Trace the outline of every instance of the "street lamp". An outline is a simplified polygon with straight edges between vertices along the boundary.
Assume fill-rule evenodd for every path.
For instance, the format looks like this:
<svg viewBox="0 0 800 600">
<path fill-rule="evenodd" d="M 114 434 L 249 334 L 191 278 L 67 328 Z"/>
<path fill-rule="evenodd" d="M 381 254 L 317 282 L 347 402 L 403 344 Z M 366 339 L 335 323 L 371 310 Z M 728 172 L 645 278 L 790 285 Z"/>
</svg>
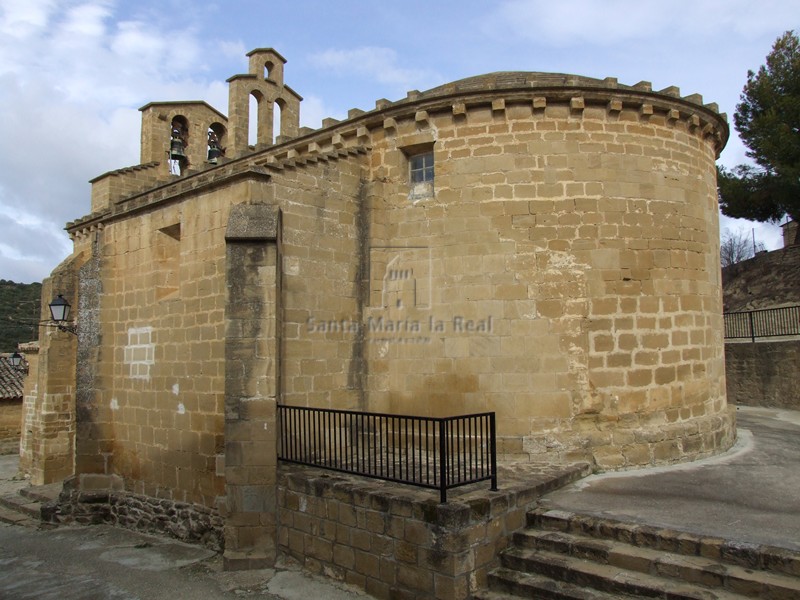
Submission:
<svg viewBox="0 0 800 600">
<path fill-rule="evenodd" d="M 23 357 L 20 353 L 15 351 L 12 355 L 8 357 L 8 361 L 12 369 L 27 374 L 28 372 L 28 365 L 23 361 Z"/>
<path fill-rule="evenodd" d="M 57 296 L 49 305 L 52 320 L 59 330 L 77 335 L 77 330 L 75 325 L 71 324 L 65 324 L 69 316 L 71 306 L 67 300 L 63 298 L 63 295 L 59 294 Z"/>
</svg>

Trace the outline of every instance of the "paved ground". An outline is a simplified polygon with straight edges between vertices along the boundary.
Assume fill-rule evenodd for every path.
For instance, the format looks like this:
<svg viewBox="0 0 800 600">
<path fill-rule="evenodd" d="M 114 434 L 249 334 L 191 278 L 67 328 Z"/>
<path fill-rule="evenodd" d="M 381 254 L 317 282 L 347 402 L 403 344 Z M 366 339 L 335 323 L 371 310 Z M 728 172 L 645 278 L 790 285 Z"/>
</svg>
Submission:
<svg viewBox="0 0 800 600">
<path fill-rule="evenodd" d="M 592 476 L 545 496 L 543 502 L 548 507 L 593 514 L 737 540 L 800 549 L 800 412 L 779 410 L 743 408 L 738 411 L 739 443 L 725 455 L 688 465 Z M 47 531 L 13 525 L 0 525 L 0 599 L 75 600 L 115 599 L 126 600 L 210 600 L 249 597 L 292 600 L 363 600 L 371 598 L 358 591 L 310 574 L 289 562 L 275 569 L 228 573 L 222 571 L 220 558 L 201 547 L 106 526 L 62 527 Z M 0 457 L 0 495 L 25 484 L 12 476 L 16 473 L 16 457 Z"/>
<path fill-rule="evenodd" d="M 160 537 L 145 535 L 109 526 L 63 527 L 45 532 L 14 525 L 0 525 L 0 598 L 11 600 L 33 599 L 40 600 L 209 600 L 252 597 L 256 598 L 294 600 L 365 600 L 372 598 L 352 588 L 310 574 L 291 564 L 282 564 L 278 568 L 246 572 L 222 572 L 220 559 L 208 550 Z"/>
<path fill-rule="evenodd" d="M 243 572 L 224 572 L 218 555 L 199 546 L 186 544 L 164 537 L 147 535 L 109 526 L 80 526 L 38 530 L 33 527 L 0 523 L 0 599 L 10 600 L 215 600 L 252 597 L 273 600 L 366 600 L 373 598 L 359 590 L 307 572 L 293 562 L 282 562 L 277 568 Z M 18 456 L 0 456 L 0 496 L 18 491 L 27 482 L 17 477 Z M 29 518 L 19 522 L 33 523 Z"/>
<path fill-rule="evenodd" d="M 741 407 L 737 410 L 738 443 L 724 455 L 679 466 L 648 469 L 591 476 L 543 497 L 541 504 L 550 508 L 596 515 L 742 541 L 800 550 L 800 411 Z"/>
</svg>

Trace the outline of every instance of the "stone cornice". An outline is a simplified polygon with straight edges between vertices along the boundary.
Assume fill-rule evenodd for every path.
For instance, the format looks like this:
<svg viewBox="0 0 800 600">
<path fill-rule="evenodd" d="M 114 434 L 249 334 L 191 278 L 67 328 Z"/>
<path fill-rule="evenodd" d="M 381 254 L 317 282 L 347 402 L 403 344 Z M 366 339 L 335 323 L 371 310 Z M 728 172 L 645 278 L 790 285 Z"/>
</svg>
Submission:
<svg viewBox="0 0 800 600">
<path fill-rule="evenodd" d="M 703 104 L 701 95 L 681 96 L 677 88 L 670 88 L 654 93 L 645 81 L 636 86 L 616 86 L 583 85 L 561 86 L 538 85 L 485 90 L 457 91 L 439 94 L 410 92 L 407 99 L 391 103 L 385 100 L 378 100 L 375 110 L 364 112 L 357 109 L 350 110 L 351 118 L 332 126 L 339 130 L 349 124 L 351 129 L 363 124 L 371 129 L 388 118 L 413 117 L 418 112 L 425 111 L 431 114 L 449 110 L 457 111 L 484 106 L 494 106 L 499 99 L 508 104 L 532 101 L 534 109 L 541 109 L 554 104 L 565 104 L 577 110 L 590 106 L 601 106 L 612 112 L 633 109 L 645 117 L 659 112 L 671 121 L 684 121 L 690 129 L 698 130 L 705 135 L 711 135 L 717 139 L 716 152 L 720 153 L 729 138 L 729 128 L 726 115 L 719 112 L 716 103 Z"/>
<path fill-rule="evenodd" d="M 534 113 L 555 106 L 567 106 L 575 116 L 588 108 L 601 108 L 612 114 L 633 110 L 644 121 L 658 115 L 668 123 L 683 123 L 688 131 L 704 138 L 711 138 L 718 155 L 730 136 L 726 115 L 719 112 L 716 103 L 704 104 L 700 95 L 681 96 L 678 88 L 672 87 L 654 92 L 647 81 L 631 86 L 622 85 L 612 78 L 601 80 L 571 75 L 517 72 L 501 72 L 460 80 L 424 92 L 410 91 L 405 99 L 393 102 L 380 98 L 372 111 L 351 109 L 347 120 L 324 119 L 322 128 L 314 130 L 304 129 L 300 135 L 216 167 L 186 176 L 116 202 L 112 209 L 91 215 L 68 224 L 66 230 L 73 236 L 111 220 L 204 190 L 228 183 L 242 177 L 268 175 L 267 171 L 299 167 L 322 160 L 334 160 L 365 152 L 371 145 L 372 130 L 397 128 L 398 123 L 408 120 L 421 124 L 434 116 L 449 113 L 455 118 L 468 117 L 470 110 L 486 107 L 500 113 L 513 104 L 528 104 Z M 247 74 L 233 77 L 252 77 Z"/>
<path fill-rule="evenodd" d="M 250 51 L 245 56 L 249 57 L 259 53 L 270 53 L 278 58 L 285 64 L 288 62 L 286 58 L 281 55 L 278 51 L 271 47 L 265 48 L 257 48 Z"/>
<path fill-rule="evenodd" d="M 192 101 L 162 101 L 150 102 L 140 108 L 139 111 L 144 111 L 150 108 L 157 107 L 176 107 L 188 105 L 201 105 L 207 108 L 221 117 L 222 119 L 227 120 L 227 116 L 211 105 L 204 101 L 196 100 Z"/>
<path fill-rule="evenodd" d="M 458 91 L 447 94 L 434 95 L 410 93 L 410 98 L 396 102 L 377 100 L 376 109 L 367 112 L 352 108 L 348 120 L 338 121 L 326 119 L 327 126 L 314 130 L 250 156 L 254 161 L 268 163 L 293 154 L 299 157 L 307 152 L 311 154 L 329 146 L 342 147 L 351 139 L 367 144 L 374 128 L 391 128 L 404 119 L 419 120 L 441 112 L 450 112 L 455 116 L 466 116 L 470 109 L 489 106 L 494 110 L 516 103 L 530 103 L 534 110 L 541 110 L 554 105 L 567 105 L 576 113 L 588 107 L 602 107 L 610 113 L 618 113 L 624 110 L 635 110 L 643 120 L 657 114 L 674 123 L 684 122 L 687 129 L 705 137 L 713 137 L 716 154 L 720 153 L 730 135 L 726 114 L 718 112 L 716 104 L 703 104 L 700 95 L 681 97 L 677 88 L 668 88 L 659 92 L 652 92 L 646 82 L 632 86 L 615 86 L 611 81 L 608 85 L 522 87 L 472 91 Z"/>
<path fill-rule="evenodd" d="M 272 177 L 272 173 L 287 169 L 299 168 L 310 162 L 337 160 L 365 153 L 366 148 L 355 148 L 339 149 L 316 156 L 299 158 L 295 155 L 285 157 L 281 162 L 274 161 L 255 164 L 253 155 L 241 158 L 210 169 L 159 185 L 148 190 L 117 201 L 108 209 L 94 213 L 69 223 L 65 228 L 72 238 L 85 236 L 119 219 L 126 218 L 134 214 L 181 200 L 190 195 L 208 191 L 243 180 L 251 179 L 267 181 Z"/>
<path fill-rule="evenodd" d="M 282 85 L 269 78 L 263 78 L 254 74 L 238 74 L 228 78 L 225 82 L 230 83 L 239 80 L 251 80 L 261 82 L 266 82 L 276 87 L 285 90 L 302 102 L 303 97 L 289 86 L 285 84 Z"/>
<path fill-rule="evenodd" d="M 18 343 L 18 351 L 23 353 L 27 355 L 32 354 L 38 354 L 39 350 L 39 345 L 38 341 L 31 341 L 33 342 Z"/>
<path fill-rule="evenodd" d="M 90 180 L 89 183 L 94 183 L 106 177 L 116 175 L 125 175 L 157 167 L 161 163 L 154 161 L 152 162 L 125 167 L 106 172 Z"/>
</svg>

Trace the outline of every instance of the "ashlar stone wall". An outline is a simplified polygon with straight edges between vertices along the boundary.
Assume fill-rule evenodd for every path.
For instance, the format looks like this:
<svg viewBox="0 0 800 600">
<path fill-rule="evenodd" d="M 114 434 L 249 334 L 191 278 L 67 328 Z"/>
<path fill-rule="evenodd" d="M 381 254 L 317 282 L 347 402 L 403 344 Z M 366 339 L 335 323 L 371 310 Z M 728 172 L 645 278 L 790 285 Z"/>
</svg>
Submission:
<svg viewBox="0 0 800 600">
<path fill-rule="evenodd" d="M 76 361 L 78 346 L 77 336 L 54 327 L 41 327 L 37 354 L 27 354 L 31 369 L 25 381 L 20 441 L 20 471 L 28 476 L 32 485 L 42 485 L 58 482 L 74 473 L 76 421 L 75 407 L 76 381 Z M 60 293 L 78 303 L 78 273 L 87 256 L 86 244 L 80 242 L 75 245 L 75 252 L 59 265 L 49 278 L 44 280 L 42 288 L 42 313 L 39 318 L 44 322 L 50 318 L 48 303 Z"/>
<path fill-rule="evenodd" d="M 547 90 L 504 94 L 494 89 L 496 78 L 469 79 L 470 96 L 438 98 L 433 90 L 412 108 L 388 110 L 368 130 L 372 147 L 368 202 L 367 296 L 362 313 L 310 314 L 305 332 L 312 343 L 358 330 L 364 338 L 366 404 L 370 410 L 438 416 L 495 410 L 504 457 L 527 460 L 592 459 L 605 469 L 673 461 L 713 452 L 732 443 L 733 432 L 725 401 L 714 161 L 721 142 L 675 95 L 654 96 L 645 83 L 637 90 L 580 88 L 549 95 Z M 409 158 L 422 149 L 432 149 L 436 177 L 428 196 L 417 196 L 408 181 Z M 391 269 L 403 280 L 386 282 Z M 526 82 L 535 88 L 537 73 Z"/>
<path fill-rule="evenodd" d="M 96 252 L 97 307 L 81 313 L 81 332 L 95 332 L 99 341 L 81 370 L 77 423 L 76 475 L 65 489 L 61 507 L 53 512 L 54 520 L 105 521 L 151 529 L 162 523 L 166 532 L 215 545 L 224 539 L 228 568 L 249 568 L 273 563 L 278 549 L 275 536 L 276 400 L 279 394 L 315 394 L 315 402 L 357 404 L 358 392 L 352 385 L 352 351 L 343 352 L 340 339 L 308 346 L 284 320 L 293 310 L 356 306 L 358 266 L 350 264 L 360 244 L 355 228 L 364 170 L 364 150 L 336 151 L 304 168 L 288 165 L 260 168 L 241 162 L 225 167 L 212 187 L 202 174 L 165 192 L 162 188 L 112 204 L 112 214 L 99 213 L 102 226 L 86 221 L 75 231 L 76 241 Z M 237 229 L 238 213 L 259 209 L 275 216 L 269 240 L 245 227 Z M 190 527 L 175 522 L 175 514 L 190 514 Z M 155 505 L 165 514 L 144 514 Z"/>
<path fill-rule="evenodd" d="M 379 99 L 373 111 L 351 110 L 347 121 L 325 120 L 320 130 L 298 130 L 299 97 L 283 84 L 283 59 L 269 48 L 251 52 L 250 73 L 230 79 L 232 160 L 144 184 L 161 166 L 148 164 L 99 179 L 90 214 L 67 225 L 76 245 L 75 266 L 57 271 L 74 295 L 82 295 L 79 329 L 62 388 L 78 401 L 75 473 L 65 502 L 82 497 L 84 481 L 109 499 L 160 499 L 176 510 L 202 506 L 202 523 L 223 523 L 228 565 L 236 569 L 269 564 L 277 553 L 275 404 L 438 416 L 495 411 L 501 459 L 528 462 L 588 461 L 603 469 L 673 462 L 720 452 L 734 441 L 734 425 L 725 397 L 715 162 L 729 129 L 715 106 L 671 88 L 654 93 L 649 85 L 536 73 L 497 73 L 453 83 L 394 102 Z M 254 89 L 269 102 L 284 102 L 288 138 L 243 144 L 246 99 Z M 249 211 L 274 215 L 274 233 L 232 232 Z M 43 347 L 39 394 L 61 393 L 53 374 L 54 348 Z M 433 167 L 433 179 L 411 182 L 411 167 L 421 161 Z"/>
</svg>

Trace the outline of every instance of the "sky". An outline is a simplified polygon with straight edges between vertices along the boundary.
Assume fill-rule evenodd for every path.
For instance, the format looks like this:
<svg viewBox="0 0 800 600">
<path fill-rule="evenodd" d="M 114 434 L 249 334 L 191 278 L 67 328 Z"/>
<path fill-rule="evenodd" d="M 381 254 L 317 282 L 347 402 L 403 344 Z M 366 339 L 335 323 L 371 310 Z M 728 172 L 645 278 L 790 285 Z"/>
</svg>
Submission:
<svg viewBox="0 0 800 600">
<path fill-rule="evenodd" d="M 139 163 L 140 107 L 152 101 L 203 100 L 227 114 L 227 77 L 247 72 L 247 51 L 271 46 L 287 59 L 285 82 L 302 96 L 301 125 L 318 128 L 325 117 L 345 119 L 349 108 L 374 109 L 376 99 L 402 100 L 409 90 L 425 90 L 449 81 L 495 71 L 536 71 L 568 73 L 598 78 L 615 77 L 624 85 L 650 80 L 655 90 L 678 85 L 683 95 L 698 93 L 727 113 L 733 132 L 719 163 L 731 167 L 749 160 L 731 123 L 749 70 L 758 70 L 778 37 L 787 30 L 800 31 L 800 0 L 552 0 L 403 0 L 291 0 L 0 0 L 0 120 L 3 124 L 0 146 L 0 278 L 23 283 L 43 280 L 72 250 L 64 225 L 90 213 L 90 179 L 108 171 Z M 722 218 L 721 229 L 753 235 L 770 250 L 782 247 L 779 226 Z"/>
</svg>

